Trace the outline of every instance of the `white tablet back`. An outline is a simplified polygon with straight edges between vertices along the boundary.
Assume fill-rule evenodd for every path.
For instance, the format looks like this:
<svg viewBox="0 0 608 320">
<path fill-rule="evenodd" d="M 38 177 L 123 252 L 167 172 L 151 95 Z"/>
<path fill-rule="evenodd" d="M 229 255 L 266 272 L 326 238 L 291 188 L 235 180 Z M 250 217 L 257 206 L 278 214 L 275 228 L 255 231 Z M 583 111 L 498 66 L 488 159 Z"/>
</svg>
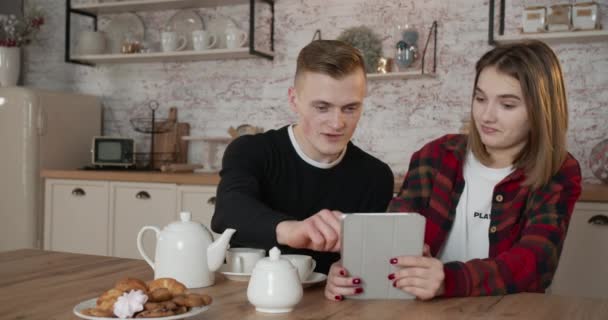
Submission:
<svg viewBox="0 0 608 320">
<path fill-rule="evenodd" d="M 423 251 L 425 227 L 425 218 L 417 213 L 355 213 L 343 215 L 342 226 L 342 263 L 351 276 L 361 277 L 364 293 L 347 297 L 354 299 L 413 299 L 413 296 L 392 286 L 393 282 L 387 278 L 389 274 L 394 272 L 398 269 L 389 263 L 391 258 L 404 255 L 421 256 Z"/>
</svg>

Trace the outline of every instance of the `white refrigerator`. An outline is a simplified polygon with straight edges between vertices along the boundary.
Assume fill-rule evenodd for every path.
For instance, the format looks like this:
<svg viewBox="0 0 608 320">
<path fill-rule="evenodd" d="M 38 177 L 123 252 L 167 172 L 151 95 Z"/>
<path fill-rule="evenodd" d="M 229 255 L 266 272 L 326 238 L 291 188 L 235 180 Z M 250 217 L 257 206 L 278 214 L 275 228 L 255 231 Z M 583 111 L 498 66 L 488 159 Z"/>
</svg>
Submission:
<svg viewBox="0 0 608 320">
<path fill-rule="evenodd" d="M 40 169 L 76 169 L 91 163 L 90 152 L 92 137 L 101 134 L 102 122 L 102 109 L 98 98 L 88 95 L 65 93 L 19 87 L 1 87 L 0 92 L 0 251 L 4 251 L 22 248 L 42 248 L 43 205 L 43 182 L 40 176 Z"/>
</svg>

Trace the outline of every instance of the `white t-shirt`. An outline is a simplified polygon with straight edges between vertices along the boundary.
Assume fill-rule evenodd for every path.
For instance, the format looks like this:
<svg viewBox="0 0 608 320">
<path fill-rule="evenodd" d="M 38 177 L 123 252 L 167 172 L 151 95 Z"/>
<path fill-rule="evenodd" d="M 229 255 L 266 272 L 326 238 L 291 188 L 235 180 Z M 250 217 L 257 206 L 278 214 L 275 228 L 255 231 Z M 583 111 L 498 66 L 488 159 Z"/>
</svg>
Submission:
<svg viewBox="0 0 608 320">
<path fill-rule="evenodd" d="M 459 261 L 464 262 L 477 258 L 481 259 L 489 257 L 489 228 L 494 187 L 514 170 L 512 166 L 498 169 L 486 167 L 476 159 L 470 150 L 464 165 L 463 173 L 465 185 L 456 209 L 455 219 L 444 246 L 437 256 L 443 262 Z"/>
</svg>

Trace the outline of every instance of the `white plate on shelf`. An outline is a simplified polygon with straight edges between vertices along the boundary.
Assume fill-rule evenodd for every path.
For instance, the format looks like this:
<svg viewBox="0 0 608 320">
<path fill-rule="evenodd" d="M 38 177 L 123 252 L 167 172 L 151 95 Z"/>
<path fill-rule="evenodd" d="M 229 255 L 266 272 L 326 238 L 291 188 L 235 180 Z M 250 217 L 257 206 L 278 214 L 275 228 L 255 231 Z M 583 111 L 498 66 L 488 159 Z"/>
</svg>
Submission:
<svg viewBox="0 0 608 320">
<path fill-rule="evenodd" d="M 114 320 L 117 318 L 98 317 L 86 315 L 82 314 L 81 311 L 88 308 L 92 308 L 96 306 L 96 302 L 97 298 L 93 298 L 82 302 L 76 305 L 73 310 L 74 314 L 80 318 L 84 319 L 93 320 Z M 196 315 L 208 310 L 209 306 L 202 307 L 195 307 L 185 313 L 177 315 L 165 317 L 149 318 L 136 318 L 139 319 L 162 320 L 174 320 L 188 318 Z"/>
<path fill-rule="evenodd" d="M 165 27 L 166 30 L 170 31 L 174 31 L 178 33 L 178 35 L 183 36 L 187 40 L 187 44 L 184 50 L 193 50 L 192 36 L 192 32 L 198 30 L 204 30 L 204 24 L 202 19 L 197 12 L 191 9 L 187 9 L 185 10 L 181 10 L 177 12 L 170 18 Z"/>
<path fill-rule="evenodd" d="M 99 30 L 105 32 L 107 41 L 107 53 L 117 54 L 121 52 L 122 43 L 127 35 L 131 35 L 132 39 L 143 43 L 145 38 L 145 27 L 144 23 L 140 17 L 133 13 L 122 13 L 110 16 L 109 18 L 109 22 Z"/>
<path fill-rule="evenodd" d="M 219 270 L 219 272 L 223 274 L 227 279 L 234 281 L 239 281 L 244 282 L 249 281 L 249 279 L 251 275 L 250 273 L 245 273 L 233 272 L 229 270 L 228 269 L 226 264 L 223 264 Z"/>
<path fill-rule="evenodd" d="M 303 289 L 304 288 L 310 287 L 323 282 L 327 279 L 327 275 L 326 275 L 322 273 L 313 272 L 308 278 L 308 279 L 302 282 Z"/>
</svg>

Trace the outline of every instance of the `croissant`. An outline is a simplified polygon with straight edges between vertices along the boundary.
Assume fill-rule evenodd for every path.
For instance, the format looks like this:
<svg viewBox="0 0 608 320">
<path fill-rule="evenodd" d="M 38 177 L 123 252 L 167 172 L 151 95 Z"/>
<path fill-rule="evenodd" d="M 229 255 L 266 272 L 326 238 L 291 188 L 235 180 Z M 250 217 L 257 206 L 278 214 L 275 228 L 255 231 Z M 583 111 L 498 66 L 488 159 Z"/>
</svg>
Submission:
<svg viewBox="0 0 608 320">
<path fill-rule="evenodd" d="M 132 278 L 126 278 L 117 282 L 114 287 L 116 289 L 121 290 L 124 292 L 128 292 L 132 290 L 142 290 L 145 294 L 148 290 L 148 289 L 147 285 L 142 281 L 138 279 Z"/>
<path fill-rule="evenodd" d="M 117 300 L 123 293 L 123 291 L 118 289 L 112 288 L 102 294 L 96 301 L 97 309 L 106 310 L 113 310 L 114 304 Z"/>
<path fill-rule="evenodd" d="M 148 287 L 151 292 L 159 288 L 165 288 L 169 290 L 173 296 L 185 293 L 186 289 L 186 286 L 174 279 L 170 278 L 160 278 L 149 282 Z"/>
</svg>

